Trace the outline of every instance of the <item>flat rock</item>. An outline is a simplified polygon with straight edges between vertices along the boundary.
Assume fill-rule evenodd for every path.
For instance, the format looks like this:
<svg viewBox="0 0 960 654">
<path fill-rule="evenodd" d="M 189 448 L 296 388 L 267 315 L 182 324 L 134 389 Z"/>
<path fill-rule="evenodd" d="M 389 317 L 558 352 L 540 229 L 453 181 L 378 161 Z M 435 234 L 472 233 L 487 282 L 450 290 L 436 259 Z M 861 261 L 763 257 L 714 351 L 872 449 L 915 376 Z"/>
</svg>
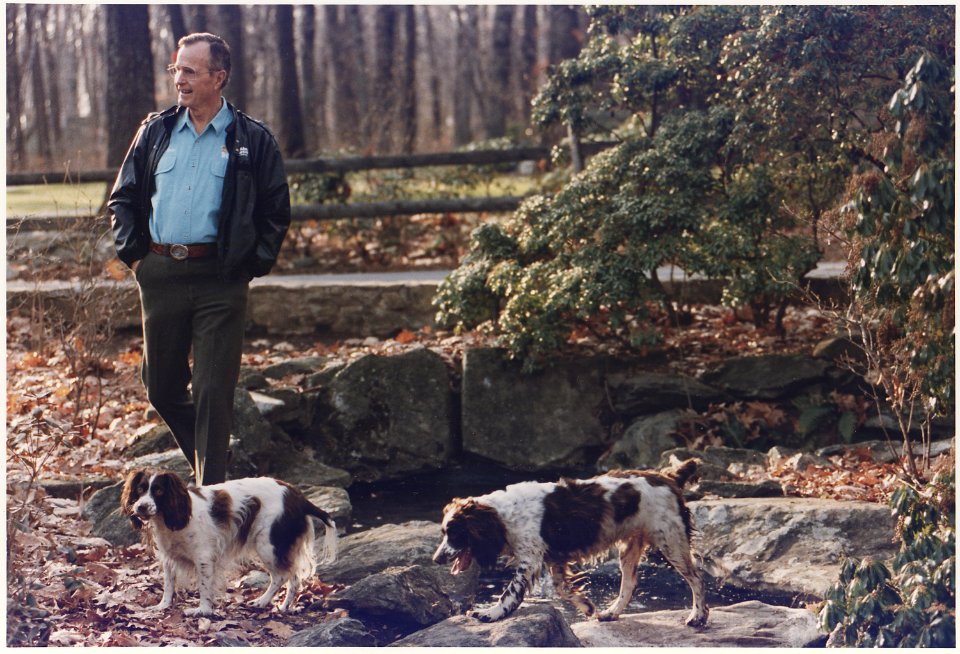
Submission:
<svg viewBox="0 0 960 654">
<path fill-rule="evenodd" d="M 580 642 L 557 608 L 547 603 L 541 603 L 528 599 L 516 612 L 500 621 L 488 624 L 466 616 L 452 617 L 424 630 L 415 633 L 391 644 L 398 647 L 581 647 Z"/>
<path fill-rule="evenodd" d="M 708 563 L 707 570 L 726 583 L 740 588 L 770 592 L 787 592 L 820 599 L 837 579 L 843 557 L 861 558 L 869 556 L 885 560 L 897 551 L 892 541 L 895 521 L 888 506 L 873 503 L 800 498 L 743 498 L 696 501 L 689 504 L 699 535 L 694 544 Z"/>
<path fill-rule="evenodd" d="M 378 644 L 374 636 L 369 633 L 361 621 L 350 618 L 340 618 L 297 633 L 288 639 L 284 646 L 291 647 L 374 647 Z"/>
<path fill-rule="evenodd" d="M 665 411 L 669 409 L 679 409 L 691 407 L 698 412 L 704 410 L 712 403 L 723 401 L 725 395 L 716 389 L 690 377 L 650 372 L 641 372 L 624 378 L 620 375 L 612 375 L 608 378 L 612 407 L 617 414 L 627 418 Z"/>
<path fill-rule="evenodd" d="M 572 631 L 585 647 L 785 647 L 802 648 L 815 643 L 820 637 L 816 616 L 812 611 L 768 605 L 758 601 L 749 601 L 730 606 L 711 608 L 708 623 L 704 628 L 691 628 L 684 624 L 689 610 L 670 610 L 636 614 L 624 614 L 615 622 L 584 621 L 572 625 Z"/>
<path fill-rule="evenodd" d="M 318 567 L 318 574 L 324 581 L 340 583 L 349 585 L 389 568 L 423 564 L 433 565 L 432 556 L 440 540 L 440 524 L 424 521 L 412 521 L 401 524 L 389 524 L 363 532 L 349 535 L 340 540 L 338 560 L 334 563 Z"/>
<path fill-rule="evenodd" d="M 760 356 L 738 357 L 727 360 L 716 369 L 703 376 L 703 381 L 739 398 L 746 399 L 778 399 L 825 380 L 831 364 L 824 360 L 805 356 L 772 354 Z"/>
</svg>

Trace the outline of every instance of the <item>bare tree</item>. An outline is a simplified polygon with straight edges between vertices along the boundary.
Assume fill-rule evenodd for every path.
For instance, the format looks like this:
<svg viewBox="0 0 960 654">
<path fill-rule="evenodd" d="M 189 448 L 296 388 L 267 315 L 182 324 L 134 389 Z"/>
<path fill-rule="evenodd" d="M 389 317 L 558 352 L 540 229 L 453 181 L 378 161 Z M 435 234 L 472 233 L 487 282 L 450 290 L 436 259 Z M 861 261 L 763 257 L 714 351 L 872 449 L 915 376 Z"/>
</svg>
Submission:
<svg viewBox="0 0 960 654">
<path fill-rule="evenodd" d="M 293 158 L 303 158 L 306 154 L 306 146 L 304 136 L 303 116 L 300 97 L 300 86 L 298 81 L 296 65 L 297 59 L 294 38 L 293 7 L 289 5 L 276 5 L 275 10 L 275 30 L 279 56 L 279 66 L 274 72 L 277 76 L 279 83 L 279 142 L 286 156 Z"/>
<path fill-rule="evenodd" d="M 317 148 L 318 134 L 321 128 L 318 124 L 322 119 L 322 110 L 323 104 L 319 99 L 323 92 L 323 85 L 317 83 L 317 68 L 315 52 L 316 44 L 316 14 L 314 5 L 308 5 L 299 6 L 299 18 L 297 22 L 299 35 L 300 53 L 299 59 L 300 65 L 302 97 L 305 139 L 308 151 L 315 152 Z"/>
<path fill-rule="evenodd" d="M 386 153 L 392 150 L 398 86 L 396 65 L 397 19 L 397 7 L 392 5 L 380 5 L 374 9 L 375 54 L 373 71 L 374 81 L 375 114 L 379 116 L 376 126 L 376 148 L 379 153 Z"/>
<path fill-rule="evenodd" d="M 475 86 L 474 67 L 470 60 L 478 50 L 478 15 L 475 5 L 452 9 L 456 18 L 456 66 L 453 90 L 454 94 L 453 139 L 455 145 L 463 145 L 472 141 L 472 109 Z"/>
<path fill-rule="evenodd" d="M 578 14 L 576 7 L 567 5 L 554 5 L 549 7 L 549 60 L 551 64 L 567 59 L 575 58 L 580 53 L 582 35 L 579 28 Z"/>
<path fill-rule="evenodd" d="M 28 64 L 26 69 L 30 71 L 32 110 L 35 117 L 29 133 L 36 136 L 38 156 L 43 163 L 48 165 L 53 158 L 48 101 L 45 79 L 43 32 L 47 7 L 43 5 L 35 5 L 27 4 L 26 9 L 25 34 L 27 39 Z"/>
<path fill-rule="evenodd" d="M 7 105 L 6 110 L 7 128 L 6 132 L 8 148 L 12 145 L 12 159 L 7 159 L 13 169 L 24 165 L 26 161 L 26 147 L 22 128 L 21 117 L 23 112 L 21 92 L 22 88 L 22 76 L 20 63 L 19 42 L 19 6 L 12 4 L 6 4 L 6 52 L 7 66 L 6 89 Z"/>
<path fill-rule="evenodd" d="M 109 127 L 107 138 L 107 165 L 112 167 L 121 164 L 131 140 L 144 116 L 155 107 L 154 90 L 154 66 L 150 42 L 148 5 L 114 5 L 105 5 L 106 17 L 106 41 L 109 45 L 107 51 L 106 78 L 110 80 L 122 80 L 122 83 L 109 84 L 107 88 L 106 116 Z"/>
<path fill-rule="evenodd" d="M 523 123 L 528 122 L 531 114 L 531 103 L 538 85 L 538 41 L 539 31 L 537 15 L 538 5 L 524 5 L 523 10 L 523 23 L 520 50 L 520 91 Z"/>
<path fill-rule="evenodd" d="M 426 35 L 426 42 L 425 46 L 429 61 L 429 84 L 431 100 L 430 109 L 430 116 L 431 134 L 434 141 L 438 142 L 442 139 L 443 131 L 443 119 L 441 95 L 440 67 L 437 55 L 437 37 L 434 31 L 433 20 L 430 6 L 425 6 L 422 11 Z"/>
<path fill-rule="evenodd" d="M 506 133 L 506 125 L 510 102 L 510 86 L 512 62 L 511 52 L 514 12 L 514 7 L 510 5 L 497 5 L 494 11 L 492 34 L 492 45 L 490 55 L 490 85 L 488 89 L 489 99 L 485 116 L 485 129 L 487 138 L 503 137 Z"/>
<path fill-rule="evenodd" d="M 170 4 L 165 7 L 169 18 L 171 30 L 172 42 L 170 51 L 174 52 L 179 41 L 182 37 L 188 34 L 187 26 L 184 15 L 183 6 L 178 4 Z"/>
<path fill-rule="evenodd" d="M 244 8 L 238 5 L 218 5 L 216 14 L 219 25 L 220 34 L 227 42 L 231 51 L 231 76 L 224 95 L 237 107 L 242 110 L 247 111 L 248 80 L 249 76 L 247 69 L 246 60 L 244 30 Z"/>
<path fill-rule="evenodd" d="M 417 48 L 415 6 L 406 4 L 402 9 L 405 36 L 403 61 L 404 67 L 401 89 L 401 114 L 402 136 L 401 151 L 408 154 L 414 152 L 417 133 L 417 79 L 416 70 Z"/>
</svg>

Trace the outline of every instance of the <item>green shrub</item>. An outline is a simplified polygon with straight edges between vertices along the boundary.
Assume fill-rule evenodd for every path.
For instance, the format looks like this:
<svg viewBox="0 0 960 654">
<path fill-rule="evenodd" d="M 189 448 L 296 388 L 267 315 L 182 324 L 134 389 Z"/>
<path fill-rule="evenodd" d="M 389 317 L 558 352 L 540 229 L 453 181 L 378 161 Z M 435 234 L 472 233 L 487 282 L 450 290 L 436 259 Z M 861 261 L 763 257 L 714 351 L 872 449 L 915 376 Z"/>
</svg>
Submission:
<svg viewBox="0 0 960 654">
<path fill-rule="evenodd" d="M 901 545 L 890 567 L 883 562 L 867 559 L 861 561 L 847 560 L 843 564 L 839 580 L 828 593 L 819 615 L 821 628 L 831 634 L 829 645 L 867 647 L 951 647 L 956 645 L 955 518 L 955 478 L 953 472 L 939 474 L 927 485 L 919 487 L 904 483 L 892 496 L 891 505 L 897 518 L 897 536 Z"/>
</svg>

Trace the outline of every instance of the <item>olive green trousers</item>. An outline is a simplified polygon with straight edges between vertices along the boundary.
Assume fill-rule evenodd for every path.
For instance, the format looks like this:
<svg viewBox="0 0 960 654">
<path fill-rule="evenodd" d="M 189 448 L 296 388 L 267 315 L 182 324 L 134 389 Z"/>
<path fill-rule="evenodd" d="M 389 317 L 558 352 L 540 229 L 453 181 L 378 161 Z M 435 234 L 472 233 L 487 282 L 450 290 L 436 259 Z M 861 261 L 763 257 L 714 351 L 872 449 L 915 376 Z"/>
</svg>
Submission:
<svg viewBox="0 0 960 654">
<path fill-rule="evenodd" d="M 233 420 L 234 393 L 239 374 L 248 295 L 248 282 L 224 282 L 218 277 L 216 258 L 177 260 L 150 251 L 137 267 L 136 274 L 141 300 L 144 342 L 141 375 L 150 402 L 170 429 L 181 450 L 192 466 L 197 483 L 208 485 L 225 481 L 228 449 Z"/>
</svg>

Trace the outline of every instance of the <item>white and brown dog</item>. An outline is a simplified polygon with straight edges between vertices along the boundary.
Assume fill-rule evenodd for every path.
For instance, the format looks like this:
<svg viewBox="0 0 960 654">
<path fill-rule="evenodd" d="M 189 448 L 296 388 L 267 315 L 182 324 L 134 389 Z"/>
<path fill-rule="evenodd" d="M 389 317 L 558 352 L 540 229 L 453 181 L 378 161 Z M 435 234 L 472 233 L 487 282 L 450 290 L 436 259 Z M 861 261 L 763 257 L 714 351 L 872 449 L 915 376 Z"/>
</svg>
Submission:
<svg viewBox="0 0 960 654">
<path fill-rule="evenodd" d="M 200 597 L 199 607 L 184 612 L 189 616 L 213 614 L 216 597 L 224 586 L 233 564 L 257 556 L 271 575 L 270 587 L 251 605 L 266 608 L 284 583 L 287 593 L 279 611 L 286 611 L 293 603 L 301 582 L 313 575 L 315 566 L 314 533 L 309 517 L 316 517 L 324 524 L 323 557 L 326 562 L 336 559 L 337 537 L 336 525 L 327 513 L 307 500 L 299 490 L 289 484 L 267 477 L 240 479 L 203 487 L 189 487 L 173 472 L 143 469 L 131 471 L 122 490 L 121 508 L 136 528 L 148 527 L 157 548 L 163 571 L 163 598 L 155 608 L 161 610 L 172 606 L 176 584 L 186 579 L 196 580 Z"/>
<path fill-rule="evenodd" d="M 691 544 L 692 525 L 690 513 L 683 500 L 681 488 L 697 470 L 696 460 L 687 461 L 673 472 L 615 471 L 586 480 L 563 479 L 557 483 L 522 482 L 480 497 L 453 500 L 444 510 L 442 524 L 443 538 L 432 560 L 441 565 L 453 560 L 452 573 L 456 575 L 468 568 L 475 559 L 483 567 L 493 566 L 500 555 L 511 556 L 517 572 L 494 607 L 469 612 L 474 617 L 491 623 L 513 613 L 544 566 L 549 570 L 558 593 L 590 617 L 596 612 L 593 603 L 583 595 L 570 568 L 570 563 L 594 561 L 606 555 L 612 546 L 618 545 L 621 582 L 619 597 L 597 617 L 601 620 L 616 620 L 629 602 L 637 582 L 638 563 L 647 548 L 657 548 L 688 583 L 693 593 L 693 608 L 686 622 L 690 626 L 705 626 L 708 615 L 703 578 L 693 560 Z"/>
</svg>

